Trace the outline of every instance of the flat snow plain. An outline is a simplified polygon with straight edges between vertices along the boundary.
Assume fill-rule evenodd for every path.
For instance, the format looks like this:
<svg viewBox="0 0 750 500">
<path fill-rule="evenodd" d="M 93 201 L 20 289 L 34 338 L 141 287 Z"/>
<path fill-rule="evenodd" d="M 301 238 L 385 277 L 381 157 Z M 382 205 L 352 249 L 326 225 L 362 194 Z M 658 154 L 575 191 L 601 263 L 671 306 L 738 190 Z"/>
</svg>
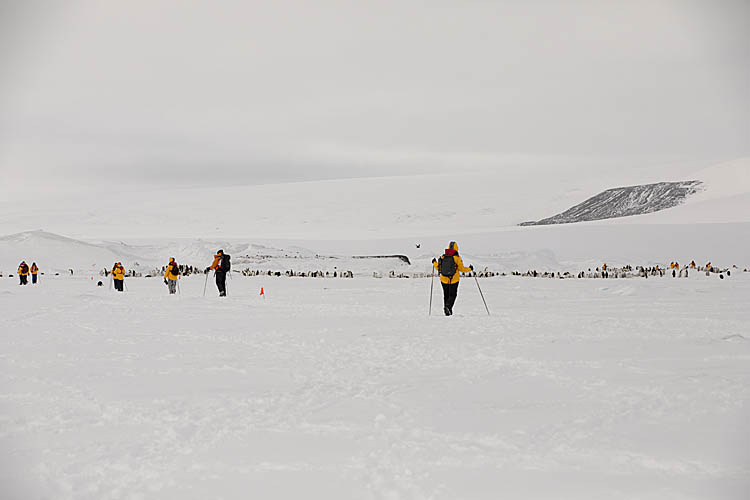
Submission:
<svg viewBox="0 0 750 500">
<path fill-rule="evenodd" d="M 219 299 L 211 281 L 204 299 L 202 275 L 181 280 L 181 295 L 169 297 L 160 279 L 127 279 L 128 292 L 119 295 L 82 278 L 43 278 L 38 286 L 19 287 L 14 279 L 0 279 L 0 496 L 5 500 L 40 498 L 244 499 L 249 498 L 407 499 L 586 498 L 698 499 L 747 498 L 750 491 L 750 306 L 750 275 L 739 272 L 724 280 L 695 275 L 688 279 L 564 280 L 505 277 L 479 280 L 493 315 L 488 318 L 473 280 L 462 281 L 455 317 L 427 316 L 430 280 L 269 278 L 232 278 L 227 299 Z M 440 289 L 436 284 L 433 312 L 440 313 Z"/>
</svg>

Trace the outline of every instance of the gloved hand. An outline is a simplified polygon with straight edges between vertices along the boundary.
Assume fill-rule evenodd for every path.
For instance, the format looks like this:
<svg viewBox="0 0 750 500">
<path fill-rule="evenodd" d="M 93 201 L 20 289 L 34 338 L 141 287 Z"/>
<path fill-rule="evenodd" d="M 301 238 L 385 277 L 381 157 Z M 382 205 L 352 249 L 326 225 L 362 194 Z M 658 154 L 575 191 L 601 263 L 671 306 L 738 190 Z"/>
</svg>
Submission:
<svg viewBox="0 0 750 500">
<path fill-rule="evenodd" d="M 168 283 L 166 278 L 164 278 L 164 284 L 167 285 Z"/>
<path fill-rule="evenodd" d="M 205 269 L 205 273 L 208 273 L 210 271 L 210 267 L 208 267 Z"/>
<path fill-rule="evenodd" d="M 474 270 L 473 265 L 471 265 L 469 266 L 470 270 L 474 271 L 472 270 Z"/>
<path fill-rule="evenodd" d="M 432 262 L 433 264 L 437 262 L 438 261 L 434 258 L 433 257 Z"/>
</svg>

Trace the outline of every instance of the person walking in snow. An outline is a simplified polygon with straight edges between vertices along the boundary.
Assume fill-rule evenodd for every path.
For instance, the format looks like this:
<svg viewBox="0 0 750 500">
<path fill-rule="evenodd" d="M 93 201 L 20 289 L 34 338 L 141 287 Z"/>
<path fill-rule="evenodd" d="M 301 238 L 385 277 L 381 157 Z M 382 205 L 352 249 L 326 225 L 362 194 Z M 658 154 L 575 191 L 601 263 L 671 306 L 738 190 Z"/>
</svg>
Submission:
<svg viewBox="0 0 750 500">
<path fill-rule="evenodd" d="M 22 261 L 19 266 L 18 270 L 19 280 L 20 280 L 19 285 L 28 285 L 28 280 L 29 268 L 25 261 Z"/>
<path fill-rule="evenodd" d="M 444 312 L 447 317 L 453 314 L 453 309 L 457 296 L 458 287 L 460 279 L 460 273 L 473 271 L 473 266 L 465 267 L 461 258 L 458 252 L 458 246 L 456 242 L 450 242 L 450 243 L 444 254 L 438 259 L 433 258 L 432 263 L 435 268 L 440 274 L 440 279 L 443 290 L 444 302 Z"/>
<path fill-rule="evenodd" d="M 169 290 L 169 294 L 175 294 L 177 290 L 177 281 L 180 276 L 180 271 L 179 267 L 174 258 L 170 258 L 169 263 L 166 267 L 164 274 L 164 281 L 167 286 Z"/>
<path fill-rule="evenodd" d="M 226 296 L 226 273 L 230 271 L 230 256 L 226 254 L 220 249 L 214 256 L 214 260 L 211 266 L 206 270 L 215 270 L 215 279 L 220 298 Z"/>
<path fill-rule="evenodd" d="M 125 273 L 124 268 L 121 262 L 116 262 L 111 272 L 115 289 L 120 292 L 124 292 L 124 279 Z"/>
<path fill-rule="evenodd" d="M 39 270 L 35 262 L 33 262 L 30 270 L 32 278 L 32 284 L 37 284 L 38 274 Z"/>
</svg>

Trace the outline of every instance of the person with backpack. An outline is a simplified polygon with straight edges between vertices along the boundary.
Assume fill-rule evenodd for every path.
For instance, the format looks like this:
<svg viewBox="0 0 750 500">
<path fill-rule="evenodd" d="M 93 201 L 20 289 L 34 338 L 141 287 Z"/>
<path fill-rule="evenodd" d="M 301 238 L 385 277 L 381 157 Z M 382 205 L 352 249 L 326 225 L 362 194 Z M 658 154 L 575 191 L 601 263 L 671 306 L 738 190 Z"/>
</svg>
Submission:
<svg viewBox="0 0 750 500">
<path fill-rule="evenodd" d="M 124 292 L 124 279 L 125 273 L 124 268 L 121 262 L 115 263 L 111 272 L 115 289 L 120 292 Z"/>
<path fill-rule="evenodd" d="M 169 294 L 175 294 L 177 290 L 177 281 L 180 276 L 180 270 L 178 265 L 173 257 L 169 259 L 169 263 L 166 267 L 164 275 L 164 283 L 168 286 Z"/>
<path fill-rule="evenodd" d="M 19 285 L 28 285 L 28 280 L 29 268 L 25 261 L 22 261 L 19 266 L 18 271 L 19 281 L 20 279 Z"/>
<path fill-rule="evenodd" d="M 37 284 L 38 274 L 39 270 L 35 262 L 33 262 L 30 270 L 32 278 L 32 284 Z"/>
<path fill-rule="evenodd" d="M 215 278 L 220 297 L 226 296 L 226 273 L 230 271 L 231 265 L 230 260 L 230 256 L 226 254 L 220 249 L 214 257 L 214 261 L 207 271 L 210 270 L 215 270 Z"/>
<path fill-rule="evenodd" d="M 433 258 L 432 263 L 435 268 L 440 274 L 440 279 L 443 290 L 444 300 L 444 312 L 446 316 L 450 316 L 457 297 L 457 292 L 460 279 L 460 273 L 473 271 L 473 266 L 465 267 L 461 258 L 458 252 L 458 246 L 456 242 L 451 242 L 443 255 L 438 259 Z"/>
</svg>

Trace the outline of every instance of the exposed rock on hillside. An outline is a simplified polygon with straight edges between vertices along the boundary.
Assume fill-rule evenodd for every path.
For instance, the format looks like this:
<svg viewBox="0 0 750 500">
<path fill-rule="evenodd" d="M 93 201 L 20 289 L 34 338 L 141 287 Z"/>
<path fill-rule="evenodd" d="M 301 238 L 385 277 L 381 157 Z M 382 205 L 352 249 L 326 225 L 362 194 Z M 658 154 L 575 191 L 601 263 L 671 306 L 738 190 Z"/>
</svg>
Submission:
<svg viewBox="0 0 750 500">
<path fill-rule="evenodd" d="M 702 183 L 698 181 L 683 181 L 681 182 L 662 182 L 658 183 L 614 188 L 602 192 L 560 214 L 537 221 L 523 222 L 520 226 L 563 224 L 614 218 L 645 214 L 655 212 L 676 206 L 682 203 L 690 196 L 698 192 Z"/>
</svg>

